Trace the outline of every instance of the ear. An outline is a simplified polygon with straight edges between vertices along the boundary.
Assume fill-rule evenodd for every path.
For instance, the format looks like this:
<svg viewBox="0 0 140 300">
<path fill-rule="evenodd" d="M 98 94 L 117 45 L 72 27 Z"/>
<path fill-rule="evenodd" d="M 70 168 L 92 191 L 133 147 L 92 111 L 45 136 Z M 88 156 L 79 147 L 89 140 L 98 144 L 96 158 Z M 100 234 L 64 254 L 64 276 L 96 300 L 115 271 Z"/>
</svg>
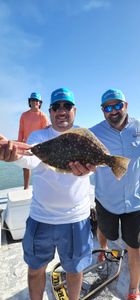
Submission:
<svg viewBox="0 0 140 300">
<path fill-rule="evenodd" d="M 128 106 L 128 102 L 124 102 L 125 103 L 125 107 L 127 110 Z"/>
<path fill-rule="evenodd" d="M 40 102 L 39 109 L 40 109 L 42 105 L 42 101 L 38 101 Z"/>
<path fill-rule="evenodd" d="M 104 114 L 103 106 L 101 106 L 101 109 Z"/>
<path fill-rule="evenodd" d="M 30 99 L 28 99 L 28 104 L 31 109 Z"/>
<path fill-rule="evenodd" d="M 77 110 L 75 106 L 73 107 L 74 113 L 75 114 L 76 114 L 76 110 Z"/>
</svg>

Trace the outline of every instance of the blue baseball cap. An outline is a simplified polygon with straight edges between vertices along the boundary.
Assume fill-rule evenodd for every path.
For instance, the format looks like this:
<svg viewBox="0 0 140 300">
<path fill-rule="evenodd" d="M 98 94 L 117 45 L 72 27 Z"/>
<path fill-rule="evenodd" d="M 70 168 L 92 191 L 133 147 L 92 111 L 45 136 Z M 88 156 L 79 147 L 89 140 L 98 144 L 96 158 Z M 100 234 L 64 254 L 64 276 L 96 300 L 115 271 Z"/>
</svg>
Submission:
<svg viewBox="0 0 140 300">
<path fill-rule="evenodd" d="M 126 102 L 125 97 L 121 90 L 117 89 L 111 89 L 107 90 L 102 96 L 101 101 L 101 106 L 105 104 L 107 102 L 113 100 L 117 100 L 124 101 L 125 103 L 125 100 Z"/>
<path fill-rule="evenodd" d="M 29 100 L 32 99 L 37 99 L 38 101 L 42 101 L 41 98 L 41 97 L 40 93 L 32 92 L 34 93 L 31 93 Z"/>
<path fill-rule="evenodd" d="M 60 88 L 52 92 L 51 97 L 50 105 L 51 105 L 58 101 L 66 101 L 72 103 L 74 106 L 75 104 L 74 96 L 72 92 L 66 88 Z"/>
</svg>

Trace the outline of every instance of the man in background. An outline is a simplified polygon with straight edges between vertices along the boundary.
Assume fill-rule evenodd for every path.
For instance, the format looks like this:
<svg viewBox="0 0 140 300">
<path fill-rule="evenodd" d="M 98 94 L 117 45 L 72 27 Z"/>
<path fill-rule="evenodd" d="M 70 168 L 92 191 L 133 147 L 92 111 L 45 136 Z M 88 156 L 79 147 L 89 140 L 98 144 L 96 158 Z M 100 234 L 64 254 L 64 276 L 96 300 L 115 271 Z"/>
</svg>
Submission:
<svg viewBox="0 0 140 300">
<path fill-rule="evenodd" d="M 22 114 L 20 118 L 19 132 L 18 135 L 18 141 L 26 143 L 27 139 L 31 132 L 35 131 L 36 130 L 44 128 L 49 125 L 49 122 L 47 116 L 39 109 L 41 109 L 42 101 L 41 96 L 39 93 L 33 92 L 28 100 L 28 102 L 30 109 Z M 30 178 L 31 172 L 29 169 L 25 168 L 23 168 L 24 184 L 24 189 L 28 189 L 29 187 Z"/>
</svg>

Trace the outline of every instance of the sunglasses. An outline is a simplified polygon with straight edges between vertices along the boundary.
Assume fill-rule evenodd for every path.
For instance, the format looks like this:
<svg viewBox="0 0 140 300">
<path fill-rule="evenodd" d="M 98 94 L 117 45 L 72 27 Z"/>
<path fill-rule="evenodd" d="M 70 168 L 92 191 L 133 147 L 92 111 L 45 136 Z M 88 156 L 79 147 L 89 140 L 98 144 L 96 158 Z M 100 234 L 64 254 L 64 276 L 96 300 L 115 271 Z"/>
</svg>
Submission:
<svg viewBox="0 0 140 300">
<path fill-rule="evenodd" d="M 42 102 L 42 101 L 35 98 L 30 98 L 29 100 L 33 102 Z"/>
<path fill-rule="evenodd" d="M 64 102 L 62 106 L 60 103 L 55 103 L 50 106 L 53 111 L 55 112 L 59 110 L 61 108 L 62 109 L 66 109 L 64 110 L 70 111 L 72 109 L 73 105 L 74 104 L 67 102 L 69 103 L 66 102 L 65 104 Z"/>
<path fill-rule="evenodd" d="M 103 111 L 107 113 L 112 112 L 114 108 L 116 111 L 117 111 L 122 109 L 124 105 L 124 103 L 122 102 L 118 102 L 120 103 L 117 103 L 113 105 L 108 105 L 103 107 Z"/>
</svg>

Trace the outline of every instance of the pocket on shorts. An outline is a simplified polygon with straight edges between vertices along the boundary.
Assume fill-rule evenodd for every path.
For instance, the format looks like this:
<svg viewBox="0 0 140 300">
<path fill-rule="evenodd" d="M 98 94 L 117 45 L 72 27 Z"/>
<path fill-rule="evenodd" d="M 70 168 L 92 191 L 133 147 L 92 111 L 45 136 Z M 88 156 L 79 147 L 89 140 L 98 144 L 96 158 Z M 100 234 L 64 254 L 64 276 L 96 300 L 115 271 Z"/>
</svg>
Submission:
<svg viewBox="0 0 140 300">
<path fill-rule="evenodd" d="M 73 256 L 78 257 L 82 257 L 86 255 L 91 252 L 91 250 L 93 247 L 91 228 L 90 221 L 88 217 L 86 220 L 81 221 L 76 224 L 75 222 L 73 225 L 73 247 L 74 249 Z"/>
<path fill-rule="evenodd" d="M 29 217 L 28 218 L 26 222 L 26 228 L 24 236 L 22 243 L 24 252 L 28 253 L 33 255 L 34 253 L 34 239 L 37 231 L 38 225 L 39 227 L 39 222 L 36 221 Z"/>
</svg>

